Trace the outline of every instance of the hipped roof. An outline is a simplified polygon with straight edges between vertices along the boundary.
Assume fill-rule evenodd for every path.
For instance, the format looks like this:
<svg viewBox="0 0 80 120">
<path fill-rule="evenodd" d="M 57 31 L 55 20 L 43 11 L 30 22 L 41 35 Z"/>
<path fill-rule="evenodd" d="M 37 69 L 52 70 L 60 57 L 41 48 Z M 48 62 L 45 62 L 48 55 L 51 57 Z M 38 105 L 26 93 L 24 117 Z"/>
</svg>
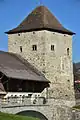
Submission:
<svg viewBox="0 0 80 120">
<path fill-rule="evenodd" d="M 24 80 L 28 80 L 42 82 L 49 82 L 41 72 L 39 71 L 28 62 L 28 61 L 24 59 L 19 55 L 11 53 L 0 51 L 0 72 L 1 72 L 7 76 L 8 78 L 19 79 Z"/>
<path fill-rule="evenodd" d="M 71 31 L 63 27 L 53 14 L 44 6 L 40 6 L 36 8 L 23 20 L 19 26 L 11 30 L 10 30 L 7 32 L 5 33 L 11 34 L 15 33 L 24 32 L 38 30 L 49 30 L 53 31 L 67 34 L 71 35 L 76 34 Z"/>
</svg>

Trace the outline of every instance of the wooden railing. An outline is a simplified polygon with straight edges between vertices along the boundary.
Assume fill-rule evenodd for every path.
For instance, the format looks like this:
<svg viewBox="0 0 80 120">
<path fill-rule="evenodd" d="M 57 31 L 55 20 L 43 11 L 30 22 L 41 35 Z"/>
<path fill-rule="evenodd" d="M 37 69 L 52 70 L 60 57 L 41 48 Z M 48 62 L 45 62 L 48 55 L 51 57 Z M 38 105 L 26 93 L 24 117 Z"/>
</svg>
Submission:
<svg viewBox="0 0 80 120">
<path fill-rule="evenodd" d="M 23 98 L 17 97 L 15 98 L 11 98 L 3 99 L 5 98 L 1 99 L 0 100 L 0 104 L 3 108 L 3 106 L 8 107 L 13 106 L 17 106 L 30 105 L 46 105 L 47 103 L 47 99 L 44 97 L 37 97 L 33 98 L 25 97 Z"/>
</svg>

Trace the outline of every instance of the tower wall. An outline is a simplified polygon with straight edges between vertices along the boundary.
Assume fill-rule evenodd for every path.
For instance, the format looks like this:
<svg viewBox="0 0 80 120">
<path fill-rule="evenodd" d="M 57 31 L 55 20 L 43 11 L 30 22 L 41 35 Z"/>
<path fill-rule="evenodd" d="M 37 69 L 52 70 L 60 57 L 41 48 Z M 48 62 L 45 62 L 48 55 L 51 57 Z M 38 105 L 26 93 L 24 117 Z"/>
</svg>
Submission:
<svg viewBox="0 0 80 120">
<path fill-rule="evenodd" d="M 8 37 L 8 48 L 9 52 L 12 52 L 20 54 L 20 55 L 26 59 L 45 75 L 47 79 L 51 82 L 50 85 L 49 91 L 48 93 L 49 97 L 63 99 L 73 100 L 74 98 L 74 89 L 73 74 L 72 57 L 72 36 L 59 33 L 47 31 L 48 30 L 44 30 L 42 31 L 28 32 L 24 33 L 14 34 L 9 34 Z M 37 45 L 37 51 L 33 51 L 32 45 Z M 55 50 L 51 50 L 51 46 L 52 44 L 54 48 L 53 49 Z M 21 53 L 20 47 L 22 47 L 22 51 Z M 68 49 L 69 47 L 69 51 Z"/>
</svg>

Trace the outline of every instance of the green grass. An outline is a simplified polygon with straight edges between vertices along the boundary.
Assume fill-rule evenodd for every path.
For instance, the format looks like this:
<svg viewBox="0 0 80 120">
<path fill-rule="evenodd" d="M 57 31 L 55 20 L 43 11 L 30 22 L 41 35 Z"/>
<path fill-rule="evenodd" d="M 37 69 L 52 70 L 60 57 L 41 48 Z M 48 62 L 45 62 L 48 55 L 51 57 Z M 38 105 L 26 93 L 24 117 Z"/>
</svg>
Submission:
<svg viewBox="0 0 80 120">
<path fill-rule="evenodd" d="M 76 106 L 74 106 L 73 109 L 80 109 L 80 105 Z"/>
<path fill-rule="evenodd" d="M 22 116 L 10 114 L 0 112 L 0 120 L 40 120 L 37 118 L 30 117 L 24 116 Z"/>
</svg>

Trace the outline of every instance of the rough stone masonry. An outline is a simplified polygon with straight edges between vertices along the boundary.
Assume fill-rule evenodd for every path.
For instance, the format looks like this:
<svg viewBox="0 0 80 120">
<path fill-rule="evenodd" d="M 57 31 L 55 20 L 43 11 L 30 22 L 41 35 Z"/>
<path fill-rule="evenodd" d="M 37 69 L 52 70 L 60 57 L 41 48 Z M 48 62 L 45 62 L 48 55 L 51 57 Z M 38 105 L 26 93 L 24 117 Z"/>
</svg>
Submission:
<svg viewBox="0 0 80 120">
<path fill-rule="evenodd" d="M 47 88 L 47 92 L 49 100 L 48 102 L 49 104 L 48 109 L 46 109 L 44 110 L 45 107 L 43 107 L 42 113 L 46 112 L 46 116 L 51 116 L 47 118 L 50 120 L 73 120 L 72 115 L 73 117 L 71 107 L 75 105 L 74 83 L 73 78 L 73 74 L 72 55 L 72 33 L 63 27 L 57 20 L 44 6 L 39 6 L 41 7 L 36 8 L 18 27 L 8 32 L 8 51 L 11 52 L 19 54 L 24 58 L 30 63 L 33 65 L 44 74 L 47 79 L 51 82 L 49 88 Z M 43 95 L 45 95 L 46 94 L 44 90 Z M 77 120 L 79 119 L 74 119 Z"/>
<path fill-rule="evenodd" d="M 35 34 L 32 32 L 20 33 L 19 32 L 20 36 L 17 34 L 9 34 L 8 37 L 8 48 L 9 52 L 12 52 L 20 54 L 20 55 L 26 59 L 38 69 L 42 72 L 43 72 L 47 79 L 51 82 L 48 94 L 49 94 L 49 97 L 60 99 L 70 100 L 71 102 L 74 101 L 74 88 L 73 75 L 72 58 L 72 36 L 58 33 L 54 32 L 46 31 L 48 30 L 45 30 L 41 31 L 36 31 Z M 37 45 L 37 51 L 33 51 L 32 45 Z M 54 45 L 54 51 L 51 51 L 51 45 Z M 67 55 L 67 48 L 69 48 L 69 55 Z M 22 53 L 20 50 L 20 46 L 22 46 Z"/>
</svg>

